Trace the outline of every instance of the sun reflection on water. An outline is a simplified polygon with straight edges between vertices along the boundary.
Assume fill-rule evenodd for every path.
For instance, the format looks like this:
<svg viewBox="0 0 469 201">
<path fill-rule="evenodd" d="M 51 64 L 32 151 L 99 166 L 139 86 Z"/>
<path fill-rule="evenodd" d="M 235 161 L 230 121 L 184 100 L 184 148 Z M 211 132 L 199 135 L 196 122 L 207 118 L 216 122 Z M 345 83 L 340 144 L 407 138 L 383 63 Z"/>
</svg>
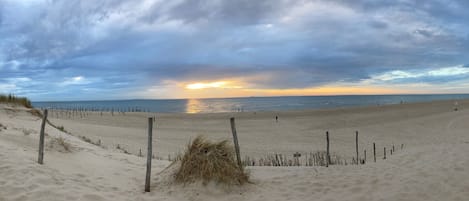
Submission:
<svg viewBox="0 0 469 201">
<path fill-rule="evenodd" d="M 188 99 L 186 103 L 186 113 L 197 113 L 201 112 L 201 101 L 197 99 Z"/>
</svg>

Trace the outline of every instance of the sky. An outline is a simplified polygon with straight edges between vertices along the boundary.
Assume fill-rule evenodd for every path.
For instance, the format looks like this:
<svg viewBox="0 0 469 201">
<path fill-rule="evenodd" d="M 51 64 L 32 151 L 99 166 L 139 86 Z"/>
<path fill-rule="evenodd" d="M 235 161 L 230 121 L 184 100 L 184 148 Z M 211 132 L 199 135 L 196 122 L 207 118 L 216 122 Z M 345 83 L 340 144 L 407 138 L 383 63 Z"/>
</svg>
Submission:
<svg viewBox="0 0 469 201">
<path fill-rule="evenodd" d="M 374 94 L 469 93 L 469 1 L 465 0 L 294 0 L 99 0 L 0 0 L 0 93 L 10 93 L 28 97 L 34 101 L 67 100 L 151 99 L 227 97 Z"/>
</svg>

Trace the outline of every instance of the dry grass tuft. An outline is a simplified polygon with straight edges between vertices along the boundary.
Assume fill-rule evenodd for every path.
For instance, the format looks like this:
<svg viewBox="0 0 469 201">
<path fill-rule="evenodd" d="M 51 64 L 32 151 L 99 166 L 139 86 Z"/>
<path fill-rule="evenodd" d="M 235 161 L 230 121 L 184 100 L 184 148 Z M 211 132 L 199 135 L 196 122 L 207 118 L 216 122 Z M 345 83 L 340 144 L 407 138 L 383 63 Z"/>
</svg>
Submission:
<svg viewBox="0 0 469 201">
<path fill-rule="evenodd" d="M 175 181 L 179 183 L 190 183 L 198 181 L 202 181 L 204 185 L 211 181 L 229 185 L 242 185 L 249 181 L 249 175 L 245 172 L 243 168 L 238 166 L 236 161 L 233 147 L 228 144 L 228 141 L 212 142 L 198 135 L 188 146 L 187 149 L 182 157 L 181 161 L 179 161 L 180 165 L 175 174 Z"/>
<path fill-rule="evenodd" d="M 8 130 L 6 129 L 8 128 L 0 123 L 0 131 L 4 130 Z"/>
<path fill-rule="evenodd" d="M 42 113 L 37 109 L 33 108 L 30 110 L 29 109 L 29 113 L 35 116 L 43 118 L 41 117 L 43 117 Z"/>
<path fill-rule="evenodd" d="M 61 137 L 60 137 L 56 139 L 59 145 L 63 147 L 65 151 L 69 152 L 71 151 L 71 147 L 69 143 L 65 141 L 65 139 Z"/>
<path fill-rule="evenodd" d="M 23 127 L 22 131 L 24 135 L 30 135 L 31 133 L 35 133 L 35 131 L 31 129 L 24 129 Z"/>
<path fill-rule="evenodd" d="M 50 142 L 48 143 L 48 147 L 51 149 L 58 150 L 56 151 L 63 152 L 72 152 L 72 147 L 70 143 L 66 141 L 63 137 L 60 137 L 56 138 L 52 138 Z"/>
</svg>

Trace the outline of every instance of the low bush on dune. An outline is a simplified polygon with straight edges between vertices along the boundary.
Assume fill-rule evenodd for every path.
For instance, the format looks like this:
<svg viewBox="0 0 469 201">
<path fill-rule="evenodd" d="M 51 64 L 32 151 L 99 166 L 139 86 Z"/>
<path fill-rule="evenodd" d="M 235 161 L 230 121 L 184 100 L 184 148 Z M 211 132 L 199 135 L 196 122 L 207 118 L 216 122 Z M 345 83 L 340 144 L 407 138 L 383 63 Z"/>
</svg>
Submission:
<svg viewBox="0 0 469 201">
<path fill-rule="evenodd" d="M 1 95 L 0 93 L 0 103 L 11 103 L 21 105 L 27 108 L 33 108 L 33 107 L 29 99 L 25 97 L 18 97 L 11 94 L 7 95 Z"/>
<path fill-rule="evenodd" d="M 212 142 L 198 135 L 188 146 L 180 161 L 174 162 L 180 165 L 176 170 L 174 179 L 178 183 L 190 183 L 200 181 L 202 181 L 204 185 L 211 181 L 231 185 L 241 185 L 248 182 L 249 177 L 242 167 L 238 166 L 236 161 L 233 147 L 228 144 L 228 141 Z"/>
</svg>

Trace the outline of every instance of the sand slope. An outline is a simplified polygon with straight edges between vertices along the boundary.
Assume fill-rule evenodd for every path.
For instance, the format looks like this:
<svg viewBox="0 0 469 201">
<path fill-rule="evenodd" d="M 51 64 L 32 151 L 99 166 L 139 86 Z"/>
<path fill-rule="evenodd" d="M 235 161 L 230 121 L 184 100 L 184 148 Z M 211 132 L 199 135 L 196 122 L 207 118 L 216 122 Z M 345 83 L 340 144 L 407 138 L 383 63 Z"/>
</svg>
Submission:
<svg viewBox="0 0 469 201">
<path fill-rule="evenodd" d="M 48 147 L 45 152 L 44 165 L 37 165 L 37 148 L 40 119 L 31 115 L 22 108 L 0 105 L 0 123 L 8 128 L 0 130 L 0 200 L 197 200 L 462 200 L 469 200 L 469 123 L 469 111 L 464 108 L 466 102 L 459 102 L 460 110 L 456 112 L 452 111 L 453 101 L 363 108 L 340 110 L 291 112 L 275 113 L 271 112 L 235 114 L 238 120 L 240 140 L 243 154 L 261 155 L 266 152 L 290 153 L 296 151 L 307 151 L 324 148 L 324 131 L 331 131 L 332 151 L 351 157 L 354 152 L 354 130 L 360 130 L 360 147 L 369 149 L 371 143 L 376 142 L 381 150 L 383 146 L 405 143 L 405 148 L 396 152 L 386 160 L 381 159 L 383 153 L 379 154 L 377 164 L 319 167 L 249 167 L 254 184 L 228 190 L 213 184 L 206 186 L 195 185 L 181 186 L 167 184 L 167 175 L 158 173 L 169 165 L 168 161 L 159 160 L 154 162 L 151 193 L 143 193 L 145 170 L 145 159 L 116 150 L 111 143 L 117 143 L 136 149 L 144 143 L 145 123 L 135 123 L 147 117 L 141 114 L 130 114 L 104 118 L 97 114 L 81 119 L 51 119 L 55 124 L 62 125 L 75 136 L 69 135 L 47 125 L 46 145 L 59 136 L 71 145 L 71 152 L 65 152 L 60 146 Z M 225 123 L 226 118 L 234 114 L 212 114 L 195 115 L 159 114 L 159 126 L 154 131 L 161 136 L 156 139 L 156 150 L 160 150 L 161 156 L 177 151 L 186 144 L 189 138 L 202 131 L 212 138 L 227 138 L 229 131 L 229 123 Z M 84 142 L 76 137 L 82 135 L 102 140 L 107 149 Z M 276 123 L 271 120 L 273 114 L 279 114 L 280 122 Z"/>
</svg>

